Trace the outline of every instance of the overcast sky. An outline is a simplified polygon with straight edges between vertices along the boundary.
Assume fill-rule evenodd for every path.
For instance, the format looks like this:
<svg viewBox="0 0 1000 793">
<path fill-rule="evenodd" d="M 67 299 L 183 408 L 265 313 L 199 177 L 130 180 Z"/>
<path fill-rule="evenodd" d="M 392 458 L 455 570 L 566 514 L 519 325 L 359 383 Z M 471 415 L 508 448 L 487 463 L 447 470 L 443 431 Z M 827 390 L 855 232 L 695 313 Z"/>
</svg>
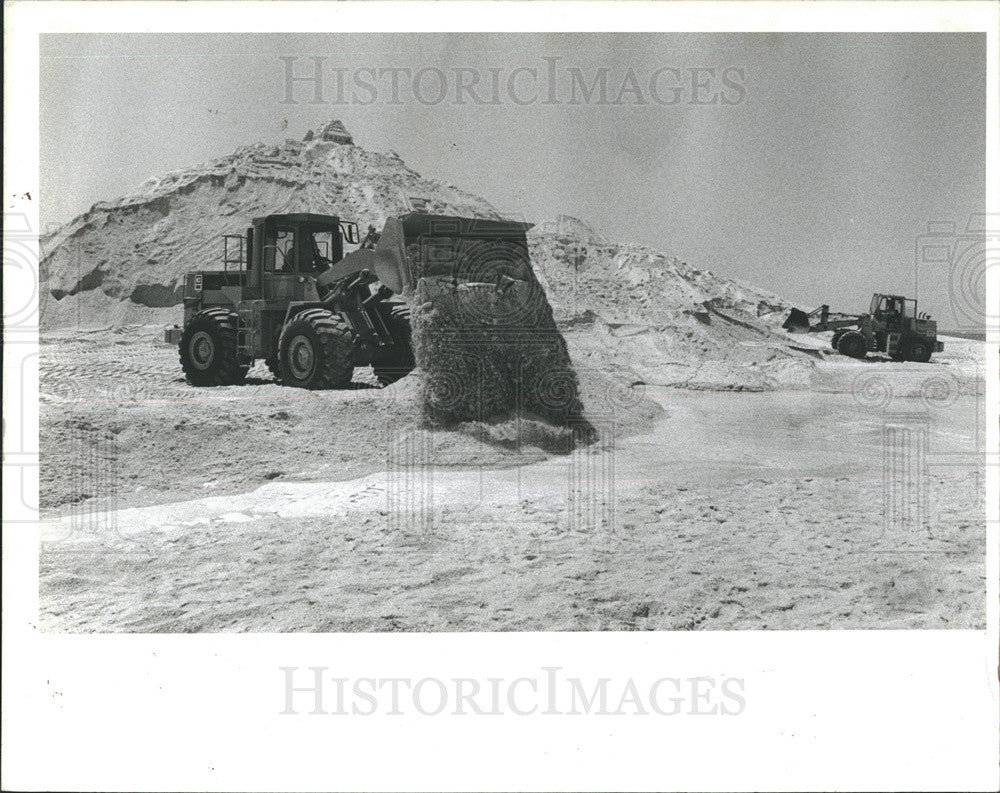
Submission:
<svg viewBox="0 0 1000 793">
<path fill-rule="evenodd" d="M 839 310 L 862 310 L 873 291 L 914 293 L 914 243 L 930 221 L 955 221 L 961 231 L 970 213 L 984 211 L 985 38 L 978 34 L 744 34 L 181 35 L 157 34 L 44 36 L 42 41 L 40 142 L 42 224 L 67 221 L 96 202 L 129 193 L 148 177 L 227 155 L 240 145 L 298 137 L 332 117 L 341 118 L 359 145 L 372 150 L 394 150 L 415 170 L 480 195 L 503 211 L 537 222 L 561 213 L 579 217 L 613 240 L 646 243 L 715 273 L 757 284 L 810 308 L 826 301 Z M 924 267 L 919 281 L 921 308 L 934 314 L 943 327 L 953 326 L 946 267 Z M 285 82 L 288 75 L 312 77 L 318 64 L 323 81 L 318 103 L 314 81 Z"/>
</svg>

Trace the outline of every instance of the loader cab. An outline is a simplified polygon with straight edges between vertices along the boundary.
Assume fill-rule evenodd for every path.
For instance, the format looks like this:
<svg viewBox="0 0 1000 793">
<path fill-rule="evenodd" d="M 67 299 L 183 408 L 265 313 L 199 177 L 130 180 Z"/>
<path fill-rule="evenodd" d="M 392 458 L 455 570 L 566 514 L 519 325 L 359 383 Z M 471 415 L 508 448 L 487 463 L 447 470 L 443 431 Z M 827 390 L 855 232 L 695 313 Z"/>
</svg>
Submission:
<svg viewBox="0 0 1000 793">
<path fill-rule="evenodd" d="M 889 332 L 898 332 L 908 320 L 912 321 L 916 316 L 916 301 L 902 296 L 892 295 L 875 294 L 872 298 L 869 312 L 876 323 L 883 327 Z"/>
<path fill-rule="evenodd" d="M 274 215 L 253 219 L 252 246 L 250 284 L 260 291 L 260 297 L 266 301 L 279 302 L 317 299 L 315 282 L 309 276 L 316 276 L 343 258 L 343 241 L 357 242 L 357 226 L 353 223 L 342 222 L 338 217 L 303 213 L 299 214 Z"/>
</svg>

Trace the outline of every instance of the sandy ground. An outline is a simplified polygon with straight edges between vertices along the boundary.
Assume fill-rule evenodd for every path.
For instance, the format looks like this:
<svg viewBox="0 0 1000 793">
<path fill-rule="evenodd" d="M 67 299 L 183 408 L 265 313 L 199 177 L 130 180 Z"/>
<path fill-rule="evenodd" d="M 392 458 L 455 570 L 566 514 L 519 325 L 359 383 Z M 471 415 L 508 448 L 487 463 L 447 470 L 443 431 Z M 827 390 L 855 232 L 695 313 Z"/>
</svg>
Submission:
<svg viewBox="0 0 1000 793">
<path fill-rule="evenodd" d="M 41 625 L 50 631 L 343 631 L 916 628 L 982 627 L 985 617 L 985 539 L 982 470 L 982 343 L 947 339 L 948 351 L 927 365 L 863 362 L 822 354 L 805 389 L 724 394 L 586 380 L 583 397 L 601 440 L 560 454 L 560 437 L 530 423 L 429 433 L 415 426 L 412 382 L 377 390 L 362 369 L 351 392 L 306 393 L 273 385 L 262 368 L 247 386 L 197 391 L 183 384 L 172 349 L 152 345 L 154 329 L 53 335 L 43 340 Z"/>
</svg>

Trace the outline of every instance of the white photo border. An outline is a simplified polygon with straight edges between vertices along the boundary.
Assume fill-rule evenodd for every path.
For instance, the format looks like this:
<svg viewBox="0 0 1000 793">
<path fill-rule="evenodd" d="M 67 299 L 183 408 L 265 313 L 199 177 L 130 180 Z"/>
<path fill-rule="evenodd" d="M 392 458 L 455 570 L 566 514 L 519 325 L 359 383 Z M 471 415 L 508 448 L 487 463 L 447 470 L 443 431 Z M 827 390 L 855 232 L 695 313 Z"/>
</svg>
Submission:
<svg viewBox="0 0 1000 793">
<path fill-rule="evenodd" d="M 1000 695 L 997 691 L 1000 469 L 988 466 L 987 631 L 763 631 L 623 634 L 618 633 L 235 635 L 51 635 L 38 631 L 38 531 L 20 498 L 3 499 L 3 788 L 30 790 L 360 790 L 742 790 L 995 790 L 1000 784 Z M 550 2 L 343 2 L 23 2 L 5 5 L 5 213 L 19 213 L 37 230 L 38 165 L 38 35 L 57 32 L 456 31 L 981 31 L 987 34 L 987 212 L 1000 212 L 998 160 L 998 4 L 978 2 L 672 3 Z M 419 713 L 355 718 L 335 715 L 284 717 L 283 667 L 316 667 L 345 678 L 437 675 L 441 677 L 537 677 L 548 666 L 588 679 L 617 675 L 645 679 L 728 676 L 744 680 L 745 710 L 733 718 L 596 716 L 429 717 Z M 37 491 L 37 312 L 19 331 L 4 329 L 4 494 Z M 988 449 L 998 448 L 998 336 L 993 330 L 986 396 Z M 994 267 L 986 284 L 988 305 L 1000 305 L 1000 273 Z M 5 313 L 17 296 L 4 292 Z"/>
</svg>

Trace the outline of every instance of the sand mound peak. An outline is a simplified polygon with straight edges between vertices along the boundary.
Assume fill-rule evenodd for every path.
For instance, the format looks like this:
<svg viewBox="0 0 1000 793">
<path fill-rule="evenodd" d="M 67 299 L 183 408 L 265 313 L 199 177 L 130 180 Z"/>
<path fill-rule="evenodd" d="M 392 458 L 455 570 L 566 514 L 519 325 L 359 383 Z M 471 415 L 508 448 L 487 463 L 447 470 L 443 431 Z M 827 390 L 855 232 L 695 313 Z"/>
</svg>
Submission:
<svg viewBox="0 0 1000 793">
<path fill-rule="evenodd" d="M 387 218 L 416 210 L 443 214 L 499 219 L 499 213 L 485 200 L 439 181 L 422 178 L 394 154 L 372 153 L 357 145 L 339 122 L 328 122 L 308 141 L 288 139 L 279 144 L 253 143 L 217 160 L 149 179 L 130 195 L 100 203 L 41 240 L 43 289 L 57 300 L 95 289 L 112 298 L 152 306 L 179 304 L 182 275 L 191 270 L 221 268 L 223 234 L 241 233 L 255 216 L 286 212 L 309 212 L 335 215 L 379 228 Z"/>
</svg>

